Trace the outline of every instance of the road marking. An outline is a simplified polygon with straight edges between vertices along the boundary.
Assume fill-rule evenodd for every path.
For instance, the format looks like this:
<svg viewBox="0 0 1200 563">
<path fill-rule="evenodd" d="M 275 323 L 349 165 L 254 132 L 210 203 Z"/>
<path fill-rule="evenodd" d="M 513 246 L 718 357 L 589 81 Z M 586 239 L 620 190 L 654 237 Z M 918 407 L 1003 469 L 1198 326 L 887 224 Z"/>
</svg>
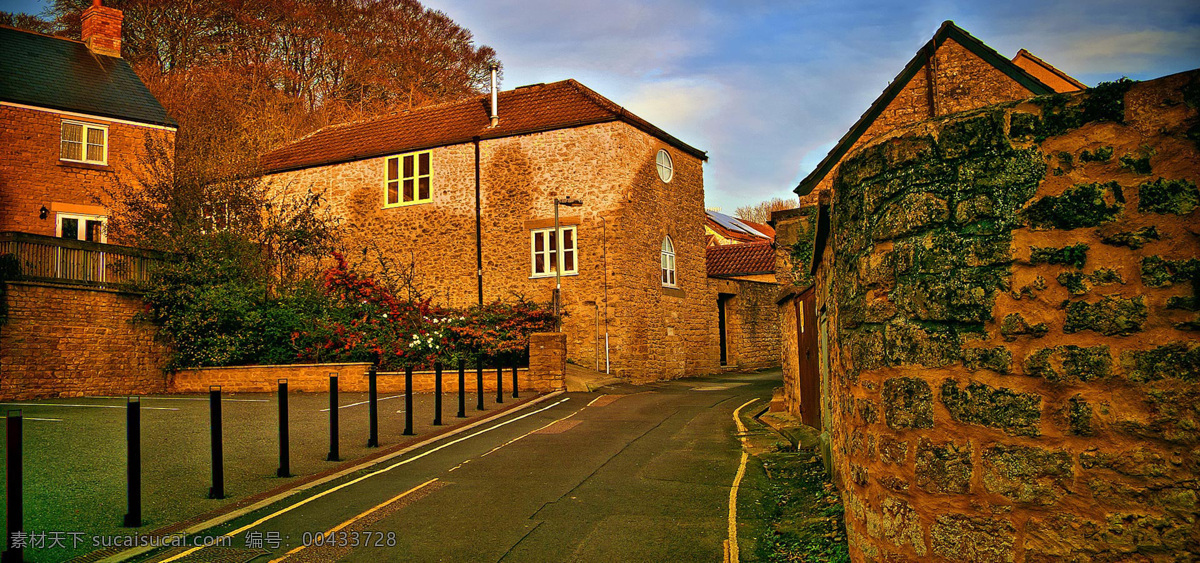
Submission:
<svg viewBox="0 0 1200 563">
<path fill-rule="evenodd" d="M 369 399 L 368 401 L 362 401 L 345 405 L 340 405 L 338 410 L 350 407 L 357 406 L 369 403 Z M 391 396 L 378 399 L 377 401 L 380 401 L 402 397 L 404 395 L 397 395 L 395 396 Z M 330 408 L 324 408 L 319 410 L 322 412 L 328 412 Z M 396 412 L 402 412 L 401 410 Z"/>
<path fill-rule="evenodd" d="M 87 408 L 98 408 L 127 409 L 126 405 L 96 405 L 78 404 L 26 403 L 0 403 L 0 405 L 7 405 L 29 407 L 64 407 Z M 141 410 L 156 410 L 177 411 L 180 410 L 176 408 L 156 407 L 151 407 L 141 406 Z"/>
<path fill-rule="evenodd" d="M 209 397 L 164 397 L 140 396 L 141 400 L 169 400 L 192 401 L 210 401 Z M 266 399 L 242 399 L 222 398 L 221 402 L 270 402 Z M 128 397 L 122 396 L 98 396 L 88 398 L 103 399 L 125 399 Z"/>
<path fill-rule="evenodd" d="M 412 462 L 450 446 L 483 434 L 554 407 L 570 400 L 570 398 L 565 398 L 560 401 L 472 434 L 449 442 L 365 475 L 326 490 L 267 515 L 247 525 L 223 535 L 233 537 L 285 513 L 337 491 Z M 162 561 L 158 563 L 170 563 L 197 552 L 207 546 L 197 546 Z"/>
<path fill-rule="evenodd" d="M 746 385 L 748 383 L 728 383 L 726 384 L 717 384 L 691 388 L 693 391 L 722 391 Z"/>
<path fill-rule="evenodd" d="M 745 435 L 747 429 L 739 417 L 742 409 L 759 399 L 753 398 L 736 409 L 733 414 L 743 448 L 738 469 L 730 491 L 729 502 L 728 539 L 726 545 L 726 563 L 739 563 L 739 550 L 737 540 L 737 497 L 741 481 L 744 477 L 746 465 L 748 460 L 748 455 L 744 448 L 747 442 Z"/>
<path fill-rule="evenodd" d="M 324 535 L 328 536 L 335 533 L 361 519 L 437 481 L 439 478 L 433 478 L 404 492 L 357 515 L 347 520 L 327 531 Z M 282 557 L 271 560 L 270 563 L 277 563 L 286 559 L 292 555 L 308 547 L 307 545 L 301 545 L 285 553 Z"/>
<path fill-rule="evenodd" d="M 496 447 L 478 457 L 482 458 L 500 449 L 524 438 L 547 428 L 553 425 L 568 419 L 574 416 L 586 408 L 587 408 L 586 404 L 584 407 L 564 417 L 551 422 L 539 428 L 522 435 Z"/>
<path fill-rule="evenodd" d="M 23 420 L 30 421 L 53 421 L 60 422 L 64 419 L 48 418 L 23 417 Z"/>
<path fill-rule="evenodd" d="M 591 406 L 602 398 L 608 395 L 606 394 L 601 394 L 601 395 L 597 397 L 588 403 L 586 406 Z"/>
</svg>

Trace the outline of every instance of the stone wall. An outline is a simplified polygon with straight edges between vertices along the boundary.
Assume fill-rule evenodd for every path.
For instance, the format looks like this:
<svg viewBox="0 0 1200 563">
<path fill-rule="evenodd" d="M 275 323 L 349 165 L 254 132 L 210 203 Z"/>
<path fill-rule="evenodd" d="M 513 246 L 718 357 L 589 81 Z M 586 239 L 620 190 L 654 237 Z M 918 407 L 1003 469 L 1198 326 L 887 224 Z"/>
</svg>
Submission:
<svg viewBox="0 0 1200 563">
<path fill-rule="evenodd" d="M 58 211 L 107 215 L 106 191 L 115 188 L 122 175 L 128 182 L 137 177 L 129 171 L 141 169 L 148 136 L 170 145 L 173 141 L 174 131 L 154 126 L 144 126 L 98 118 L 83 118 L 51 111 L 29 109 L 0 104 L 0 210 L 0 231 L 16 231 L 51 236 L 56 236 L 55 215 Z M 61 123 L 63 119 L 104 124 L 108 126 L 108 164 L 104 166 L 60 161 Z M 40 209 L 44 206 L 51 212 L 45 219 L 40 219 Z"/>
<path fill-rule="evenodd" d="M 614 122 L 480 141 L 484 301 L 511 300 L 521 297 L 544 303 L 551 302 L 555 277 L 532 277 L 530 230 L 553 227 L 553 198 L 569 196 L 583 199 L 583 207 L 560 209 L 560 224 L 578 226 L 578 275 L 563 276 L 564 327 L 571 361 L 584 366 L 604 365 L 606 329 L 613 373 L 639 381 L 716 371 L 717 348 L 711 327 L 716 326 L 716 303 L 708 299 L 704 259 L 702 162 L 626 124 Z M 474 144 L 466 143 L 432 149 L 432 203 L 383 208 L 384 157 L 278 174 L 270 178 L 281 191 L 323 193 L 333 212 L 349 227 L 349 249 L 375 247 L 402 265 L 412 265 L 421 289 L 438 304 L 464 307 L 477 302 L 475 230 Z M 664 235 L 674 239 L 679 289 L 664 289 L 659 280 L 659 255 Z M 658 179 L 654 160 L 658 149 L 667 149 L 674 161 L 674 178 L 667 184 Z"/>
<path fill-rule="evenodd" d="M 1 297 L 7 307 L 7 318 L 0 321 L 0 400 L 7 401 L 51 397 L 161 393 L 166 390 L 166 380 L 161 369 L 168 351 L 154 339 L 155 327 L 133 321 L 143 305 L 139 295 L 111 291 L 19 282 L 0 283 L 3 290 Z"/>
<path fill-rule="evenodd" d="M 737 279 L 724 279 L 710 278 L 710 290 L 713 294 L 712 299 L 723 299 L 726 309 L 727 367 L 743 371 L 779 367 L 781 358 L 780 348 L 779 313 L 775 304 L 779 286 L 775 283 Z"/>
<path fill-rule="evenodd" d="M 1199 551 L 1200 356 L 1197 282 L 1200 278 L 1200 114 L 1200 70 L 1144 83 L 1107 85 L 1089 91 L 1003 104 L 902 129 L 866 145 L 844 162 L 833 186 L 832 234 L 817 281 L 818 305 L 831 320 L 831 453 L 845 508 L 854 561 L 1176 561 Z"/>
</svg>

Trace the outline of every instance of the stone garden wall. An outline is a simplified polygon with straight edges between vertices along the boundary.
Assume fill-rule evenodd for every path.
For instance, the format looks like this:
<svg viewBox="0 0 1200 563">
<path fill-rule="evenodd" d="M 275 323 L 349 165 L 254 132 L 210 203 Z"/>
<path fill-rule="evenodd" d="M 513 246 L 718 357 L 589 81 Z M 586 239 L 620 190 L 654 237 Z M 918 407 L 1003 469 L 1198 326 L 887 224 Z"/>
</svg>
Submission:
<svg viewBox="0 0 1200 563">
<path fill-rule="evenodd" d="M 1105 85 L 1086 92 L 1003 104 L 908 127 L 867 145 L 843 163 L 833 186 L 832 235 L 818 280 L 819 298 L 835 326 L 830 353 L 833 457 L 845 504 L 854 561 L 1173 561 L 1200 552 L 1200 355 L 1197 280 L 1200 275 L 1200 116 L 1200 70 L 1142 83 Z"/>
</svg>

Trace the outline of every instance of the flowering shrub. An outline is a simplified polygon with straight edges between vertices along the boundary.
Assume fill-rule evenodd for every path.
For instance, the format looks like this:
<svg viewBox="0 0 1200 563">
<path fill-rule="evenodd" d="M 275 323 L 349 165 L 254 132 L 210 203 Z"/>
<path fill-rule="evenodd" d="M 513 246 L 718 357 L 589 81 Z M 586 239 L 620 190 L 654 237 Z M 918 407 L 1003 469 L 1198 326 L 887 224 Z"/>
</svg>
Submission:
<svg viewBox="0 0 1200 563">
<path fill-rule="evenodd" d="M 296 359 L 317 362 L 378 360 L 383 369 L 395 369 L 409 366 L 424 368 L 438 361 L 449 364 L 462 360 L 472 361 L 480 357 L 502 358 L 508 361 L 523 357 L 527 349 L 529 335 L 534 332 L 554 330 L 553 312 L 530 302 L 498 303 L 458 310 L 432 306 L 429 300 L 412 301 L 399 299 L 372 277 L 361 275 L 351 270 L 343 256 L 335 253 L 336 264 L 327 271 L 324 278 L 324 288 L 330 299 L 330 310 L 324 318 L 316 319 L 309 329 L 295 332 L 291 339 L 300 351 Z"/>
</svg>

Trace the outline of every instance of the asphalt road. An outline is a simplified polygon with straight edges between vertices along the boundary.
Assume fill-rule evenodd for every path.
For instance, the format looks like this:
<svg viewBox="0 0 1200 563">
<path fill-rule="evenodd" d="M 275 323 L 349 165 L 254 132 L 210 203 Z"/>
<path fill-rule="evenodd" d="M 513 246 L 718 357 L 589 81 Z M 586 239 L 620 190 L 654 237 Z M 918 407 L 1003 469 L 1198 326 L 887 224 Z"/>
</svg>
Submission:
<svg viewBox="0 0 1200 563">
<path fill-rule="evenodd" d="M 750 399 L 758 399 L 747 411 L 764 409 L 772 388 L 779 385 L 779 371 L 756 374 L 731 374 L 640 386 L 620 385 L 593 392 L 560 395 L 432 443 L 203 532 L 207 535 L 228 534 L 231 542 L 219 547 L 177 549 L 151 554 L 154 561 L 226 560 L 231 561 L 522 561 L 721 561 L 729 529 L 729 495 L 743 452 L 731 414 Z"/>
</svg>

